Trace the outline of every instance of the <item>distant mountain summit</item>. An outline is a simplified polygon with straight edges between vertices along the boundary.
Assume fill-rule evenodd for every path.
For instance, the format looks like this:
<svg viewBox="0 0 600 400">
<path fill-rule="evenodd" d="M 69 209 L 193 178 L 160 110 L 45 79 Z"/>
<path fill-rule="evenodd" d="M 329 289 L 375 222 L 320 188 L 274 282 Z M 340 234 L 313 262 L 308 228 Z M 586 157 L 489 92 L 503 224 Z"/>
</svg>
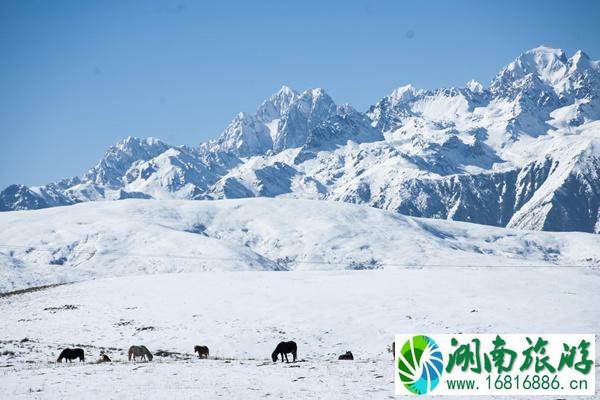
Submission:
<svg viewBox="0 0 600 400">
<path fill-rule="evenodd" d="M 281 89 L 260 105 L 254 116 L 242 112 L 234 119 L 217 140 L 206 143 L 201 147 L 214 151 L 230 152 L 242 157 L 270 154 L 294 148 L 316 148 L 341 144 L 345 144 L 349 139 L 358 142 L 383 140 L 379 131 L 371 127 L 371 122 L 365 115 L 358 112 L 347 104 L 338 106 L 323 89 L 317 88 L 298 93 L 284 85 Z"/>
<path fill-rule="evenodd" d="M 72 178 L 40 187 L 10 186 L 0 193 L 0 211 L 34 209 L 88 201 L 139 198 L 217 199 L 265 196 L 323 199 L 365 204 L 408 215 L 457 220 L 491 225 L 540 230 L 600 232 L 600 64 L 580 50 L 569 58 L 562 50 L 541 46 L 522 54 L 502 69 L 487 87 L 472 80 L 463 87 L 423 90 L 407 85 L 394 90 L 363 113 L 346 104 L 338 104 L 321 88 L 296 92 L 285 85 L 262 103 L 253 114 L 239 113 L 218 137 L 195 148 L 169 145 L 153 138 L 143 139 L 129 137 L 111 147 L 100 161 L 80 178 Z"/>
</svg>

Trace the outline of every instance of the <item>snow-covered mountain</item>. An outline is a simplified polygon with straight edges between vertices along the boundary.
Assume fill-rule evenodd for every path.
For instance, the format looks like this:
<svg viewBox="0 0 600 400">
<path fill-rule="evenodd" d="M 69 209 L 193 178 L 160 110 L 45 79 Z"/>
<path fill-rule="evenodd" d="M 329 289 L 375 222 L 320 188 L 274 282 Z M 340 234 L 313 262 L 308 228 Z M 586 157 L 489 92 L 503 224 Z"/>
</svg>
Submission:
<svg viewBox="0 0 600 400">
<path fill-rule="evenodd" d="M 99 163 L 82 176 L 39 187 L 11 186 L 0 193 L 0 210 L 34 209 L 87 201 L 132 198 L 177 199 L 212 199 L 266 196 L 323 199 L 365 204 L 403 214 L 537 230 L 600 232 L 600 64 L 579 51 L 569 58 L 563 51 L 542 46 L 525 52 L 503 68 L 487 87 L 475 81 L 468 82 L 464 88 L 421 90 L 408 85 L 397 89 L 362 113 L 346 104 L 338 105 L 323 89 L 311 89 L 299 93 L 285 86 L 260 105 L 255 114 L 239 113 L 219 137 L 195 148 L 168 145 L 156 139 L 127 138 L 110 148 Z"/>
</svg>

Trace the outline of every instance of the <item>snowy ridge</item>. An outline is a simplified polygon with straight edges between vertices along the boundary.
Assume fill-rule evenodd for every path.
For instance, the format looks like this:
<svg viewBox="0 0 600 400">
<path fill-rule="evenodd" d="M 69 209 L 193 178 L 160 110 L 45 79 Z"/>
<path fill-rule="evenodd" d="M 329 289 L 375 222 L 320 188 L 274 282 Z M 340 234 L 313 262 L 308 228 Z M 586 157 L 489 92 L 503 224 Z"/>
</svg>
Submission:
<svg viewBox="0 0 600 400">
<path fill-rule="evenodd" d="M 599 148 L 600 130 L 600 64 L 580 50 L 569 58 L 562 50 L 542 46 L 525 52 L 503 68 L 487 87 L 472 80 L 463 88 L 423 90 L 407 85 L 394 90 L 363 113 L 346 104 L 339 105 L 321 88 L 298 92 L 284 86 L 261 104 L 254 114 L 239 113 L 220 136 L 195 148 L 168 145 L 156 139 L 127 138 L 109 149 L 99 163 L 82 176 L 39 187 L 12 185 L 0 193 L 0 211 L 36 209 L 89 201 L 135 198 L 170 199 L 212 199 L 258 197 L 284 197 L 332 200 L 363 204 L 413 216 L 448 219 L 534 230 L 600 232 Z"/>
<path fill-rule="evenodd" d="M 328 201 L 293 200 L 261 198 L 236 200 L 200 201 L 127 200 L 115 202 L 91 202 L 71 206 L 24 212 L 0 213 L 0 292 L 33 286 L 103 277 L 172 272 L 259 270 L 316 270 L 393 269 L 405 266 L 437 265 L 442 267 L 457 265 L 499 266 L 520 265 L 596 265 L 600 263 L 600 236 L 580 233 L 551 233 L 510 230 L 450 221 L 440 221 L 411 218 L 368 207 Z"/>
</svg>

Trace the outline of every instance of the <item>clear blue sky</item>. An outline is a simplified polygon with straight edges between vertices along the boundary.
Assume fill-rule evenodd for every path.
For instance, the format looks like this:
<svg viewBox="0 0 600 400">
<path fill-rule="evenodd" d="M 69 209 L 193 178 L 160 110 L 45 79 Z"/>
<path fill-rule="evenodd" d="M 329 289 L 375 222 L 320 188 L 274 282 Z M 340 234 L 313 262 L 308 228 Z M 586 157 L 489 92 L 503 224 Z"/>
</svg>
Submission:
<svg viewBox="0 0 600 400">
<path fill-rule="evenodd" d="M 600 2 L 596 1 L 325 1 L 122 1 L 0 0 L 0 188 L 14 182 L 37 186 L 63 177 L 80 175 L 97 161 L 109 145 L 128 135 L 158 137 L 172 144 L 198 145 L 202 141 L 217 136 L 238 111 L 253 111 L 260 102 L 285 83 L 293 88 L 324 87 L 338 103 L 349 102 L 361 111 L 395 88 L 407 83 L 424 88 L 464 85 L 471 77 L 487 84 L 499 69 L 527 49 L 543 44 L 564 49 L 569 54 L 581 48 L 594 59 L 600 58 Z"/>
</svg>

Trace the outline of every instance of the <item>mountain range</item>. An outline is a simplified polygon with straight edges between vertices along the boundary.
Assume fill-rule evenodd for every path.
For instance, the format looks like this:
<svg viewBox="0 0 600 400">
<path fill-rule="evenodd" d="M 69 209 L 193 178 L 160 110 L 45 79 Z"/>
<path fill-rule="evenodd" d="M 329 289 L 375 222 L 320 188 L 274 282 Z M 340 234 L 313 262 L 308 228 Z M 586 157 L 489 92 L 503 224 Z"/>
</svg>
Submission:
<svg viewBox="0 0 600 400">
<path fill-rule="evenodd" d="M 93 201 L 134 198 L 211 200 L 228 198 L 281 197 L 327 200 L 364 204 L 409 216 L 447 219 L 529 230 L 600 232 L 600 62 L 591 60 L 582 50 L 569 57 L 561 50 L 542 46 L 523 53 L 500 71 L 487 87 L 472 80 L 463 87 L 422 90 L 409 85 L 398 88 L 361 113 L 348 104 L 338 104 L 321 88 L 298 92 L 284 86 L 261 104 L 254 114 L 239 113 L 217 138 L 194 147 L 170 145 L 154 138 L 127 138 L 110 147 L 100 161 L 83 175 L 36 187 L 12 185 L 0 192 L 0 211 L 36 209 Z"/>
</svg>

